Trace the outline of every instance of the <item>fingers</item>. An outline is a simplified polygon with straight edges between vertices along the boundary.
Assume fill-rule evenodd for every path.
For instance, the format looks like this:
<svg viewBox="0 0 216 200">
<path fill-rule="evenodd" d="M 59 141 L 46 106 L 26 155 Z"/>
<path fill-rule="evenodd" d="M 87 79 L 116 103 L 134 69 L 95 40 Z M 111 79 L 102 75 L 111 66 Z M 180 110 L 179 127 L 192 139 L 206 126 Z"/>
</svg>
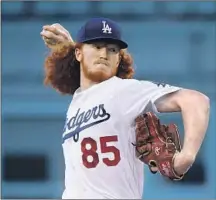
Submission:
<svg viewBox="0 0 216 200">
<path fill-rule="evenodd" d="M 61 25 L 56 23 L 57 24 L 48 25 L 44 25 L 42 30 L 40 34 L 44 42 L 47 47 L 53 49 L 51 50 L 59 49 L 64 45 L 69 45 L 74 42 L 73 41 L 72 37 L 71 37 L 69 32 L 62 26 Z"/>
<path fill-rule="evenodd" d="M 61 25 L 57 23 L 53 23 L 55 24 L 50 25 L 53 26 L 68 34 L 70 33 Z"/>
<path fill-rule="evenodd" d="M 152 160 L 149 162 L 149 168 L 150 170 L 153 174 L 157 173 L 158 169 L 156 161 Z"/>
<path fill-rule="evenodd" d="M 53 39 L 48 39 L 50 38 L 43 37 L 43 39 L 46 45 L 46 46 L 50 47 L 48 46 L 56 45 L 57 43 L 57 41 Z"/>
<path fill-rule="evenodd" d="M 43 30 L 52 32 L 53 33 L 57 35 L 61 35 L 62 36 L 66 39 L 68 39 L 68 34 L 69 34 L 67 30 L 63 28 L 60 24 L 55 24 L 51 25 L 47 25 L 43 26 Z"/>
<path fill-rule="evenodd" d="M 50 31 L 44 31 L 44 29 L 41 33 L 41 36 L 49 39 L 55 40 L 59 42 L 61 42 L 63 39 L 61 36 L 57 35 L 54 33 Z"/>
<path fill-rule="evenodd" d="M 150 171 L 154 174 L 156 174 L 158 170 L 158 168 L 156 167 L 149 167 Z"/>
<path fill-rule="evenodd" d="M 60 30 L 58 31 L 62 32 L 59 34 L 63 34 L 65 38 L 69 41 L 74 42 L 73 39 L 67 29 L 66 29 L 61 25 L 57 23 L 51 25 L 55 27 L 58 29 Z"/>
</svg>

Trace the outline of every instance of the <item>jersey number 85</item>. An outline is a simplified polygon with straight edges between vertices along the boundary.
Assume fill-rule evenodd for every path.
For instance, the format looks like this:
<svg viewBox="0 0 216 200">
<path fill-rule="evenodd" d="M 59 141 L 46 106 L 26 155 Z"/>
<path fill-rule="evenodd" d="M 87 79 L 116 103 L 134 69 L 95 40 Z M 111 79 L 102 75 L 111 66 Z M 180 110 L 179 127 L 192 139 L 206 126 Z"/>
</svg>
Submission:
<svg viewBox="0 0 216 200">
<path fill-rule="evenodd" d="M 87 168 L 94 168 L 98 165 L 100 161 L 98 153 L 97 154 L 98 148 L 97 143 L 93 138 L 89 137 L 88 138 L 84 138 L 81 143 L 82 159 L 83 165 Z M 110 166 L 116 166 L 120 161 L 121 160 L 120 155 L 120 151 L 114 146 L 108 146 L 107 144 L 110 142 L 116 142 L 118 141 L 118 137 L 116 136 L 107 136 L 103 137 L 100 137 L 99 143 L 101 151 L 101 153 L 113 153 L 114 157 L 114 159 L 107 158 L 103 158 L 102 161 L 105 165 Z M 91 157 L 91 161 L 88 160 L 88 157 Z"/>
</svg>

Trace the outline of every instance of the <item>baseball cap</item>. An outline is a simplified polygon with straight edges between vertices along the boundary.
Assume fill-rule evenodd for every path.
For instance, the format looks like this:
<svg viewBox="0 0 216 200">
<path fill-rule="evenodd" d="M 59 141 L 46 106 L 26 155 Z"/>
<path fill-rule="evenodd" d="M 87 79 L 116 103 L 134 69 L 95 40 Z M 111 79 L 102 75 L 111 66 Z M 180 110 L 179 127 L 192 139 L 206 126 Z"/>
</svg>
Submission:
<svg viewBox="0 0 216 200">
<path fill-rule="evenodd" d="M 123 49 L 128 47 L 127 43 L 122 40 L 122 35 L 121 30 L 117 23 L 110 19 L 106 18 L 92 18 L 86 22 L 80 29 L 77 34 L 77 36 L 76 41 L 79 43 L 85 43 L 93 41 L 102 40 L 113 43 L 119 45 L 120 48 Z"/>
</svg>

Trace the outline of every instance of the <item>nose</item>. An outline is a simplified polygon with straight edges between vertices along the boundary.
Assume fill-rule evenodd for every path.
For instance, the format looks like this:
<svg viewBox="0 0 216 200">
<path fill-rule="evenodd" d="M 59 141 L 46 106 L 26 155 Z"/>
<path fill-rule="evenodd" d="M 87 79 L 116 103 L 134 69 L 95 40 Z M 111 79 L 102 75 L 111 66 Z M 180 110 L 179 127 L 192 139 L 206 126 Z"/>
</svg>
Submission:
<svg viewBox="0 0 216 200">
<path fill-rule="evenodd" d="M 100 50 L 100 58 L 103 59 L 107 59 L 107 57 L 108 51 L 106 47 L 102 47 Z"/>
</svg>

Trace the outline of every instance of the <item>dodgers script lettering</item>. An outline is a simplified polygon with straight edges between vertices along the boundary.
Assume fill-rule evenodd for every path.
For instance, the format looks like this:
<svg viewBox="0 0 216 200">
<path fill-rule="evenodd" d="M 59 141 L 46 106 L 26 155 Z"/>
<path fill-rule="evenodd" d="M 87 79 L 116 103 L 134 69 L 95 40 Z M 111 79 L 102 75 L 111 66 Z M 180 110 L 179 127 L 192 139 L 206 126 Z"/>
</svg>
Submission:
<svg viewBox="0 0 216 200">
<path fill-rule="evenodd" d="M 108 113 L 107 112 L 104 107 L 104 103 L 89 109 L 87 111 L 79 112 L 82 110 L 79 108 L 74 116 L 66 120 L 66 123 L 63 131 L 68 133 L 63 137 L 63 142 L 67 139 L 73 137 L 73 139 L 76 143 L 79 139 L 79 133 L 84 130 L 90 127 L 108 120 L 110 118 L 110 114 Z M 94 120 L 91 123 L 87 123 L 92 119 Z"/>
</svg>

